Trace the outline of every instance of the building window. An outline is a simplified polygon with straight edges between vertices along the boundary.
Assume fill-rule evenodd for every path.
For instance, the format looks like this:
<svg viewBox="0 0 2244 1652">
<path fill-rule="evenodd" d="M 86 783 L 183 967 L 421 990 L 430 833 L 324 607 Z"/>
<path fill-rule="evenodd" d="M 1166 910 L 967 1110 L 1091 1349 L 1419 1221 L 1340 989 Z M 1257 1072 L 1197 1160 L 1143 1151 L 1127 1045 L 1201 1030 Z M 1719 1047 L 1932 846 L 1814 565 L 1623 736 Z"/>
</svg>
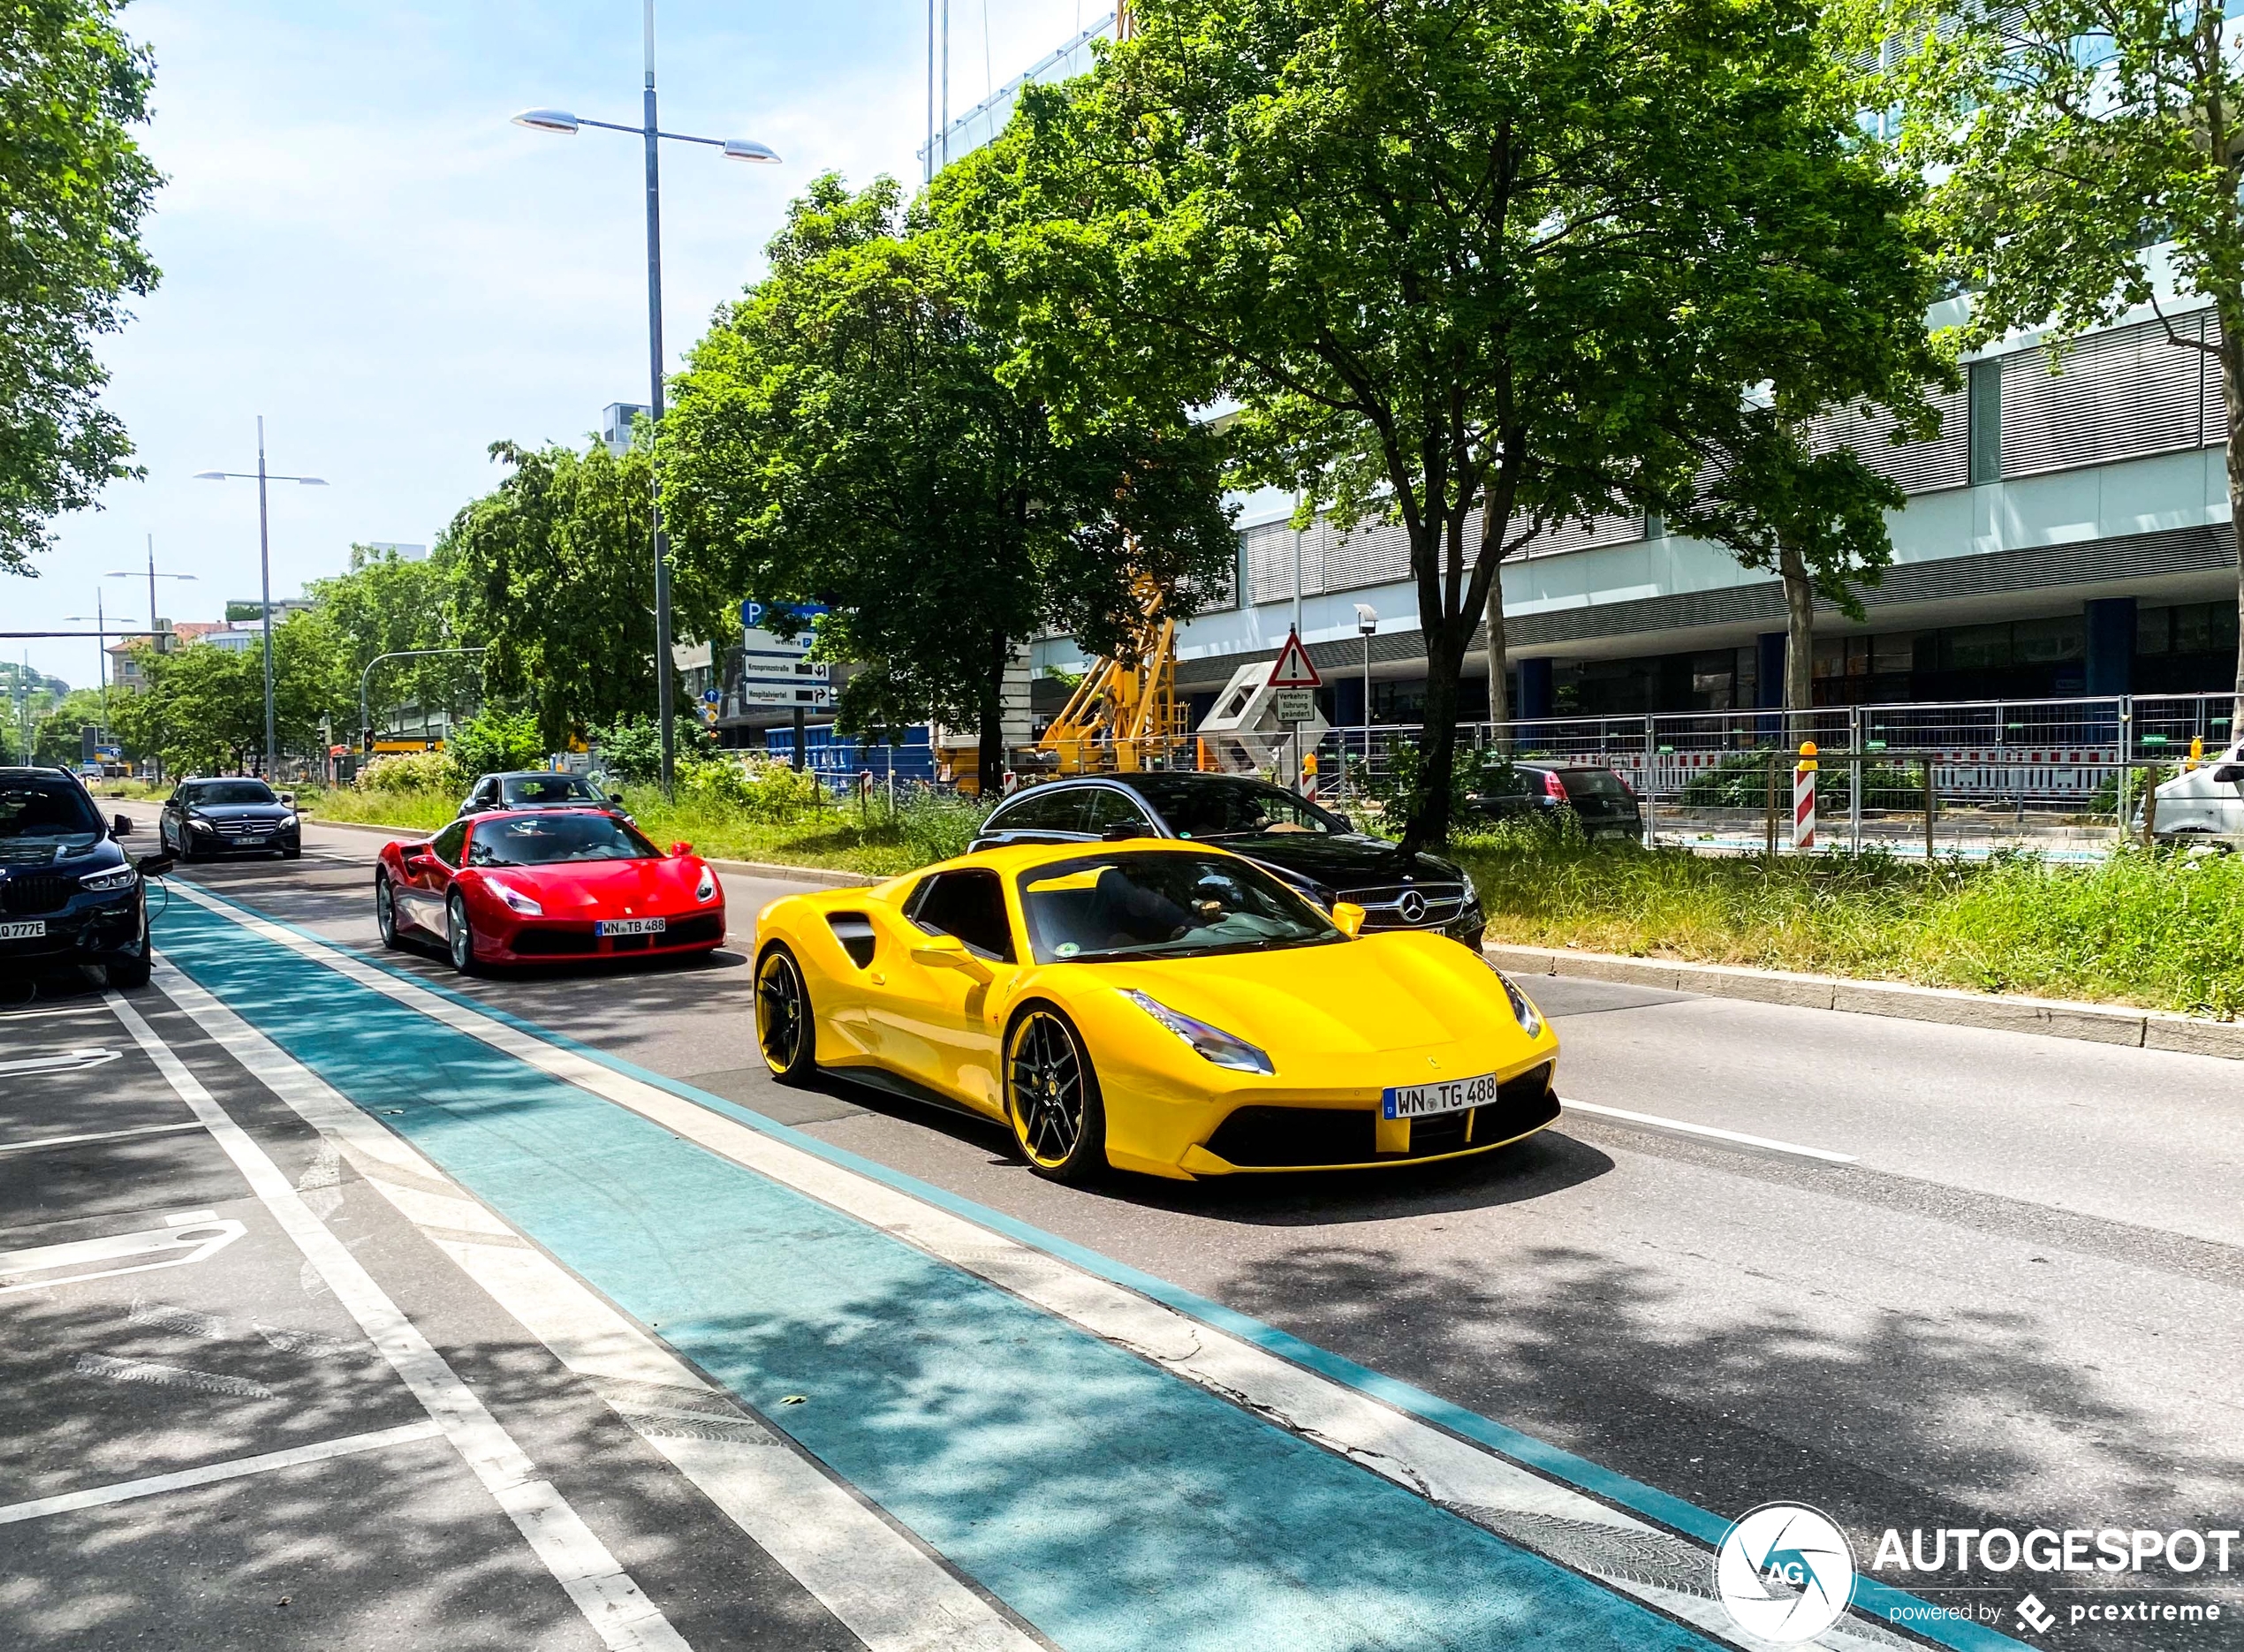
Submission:
<svg viewBox="0 0 2244 1652">
<path fill-rule="evenodd" d="M 1968 366 L 1968 478 L 1974 485 L 2000 481 L 2002 474 L 2001 419 L 2002 401 L 2002 363 L 1999 358 L 1971 362 Z"/>
</svg>

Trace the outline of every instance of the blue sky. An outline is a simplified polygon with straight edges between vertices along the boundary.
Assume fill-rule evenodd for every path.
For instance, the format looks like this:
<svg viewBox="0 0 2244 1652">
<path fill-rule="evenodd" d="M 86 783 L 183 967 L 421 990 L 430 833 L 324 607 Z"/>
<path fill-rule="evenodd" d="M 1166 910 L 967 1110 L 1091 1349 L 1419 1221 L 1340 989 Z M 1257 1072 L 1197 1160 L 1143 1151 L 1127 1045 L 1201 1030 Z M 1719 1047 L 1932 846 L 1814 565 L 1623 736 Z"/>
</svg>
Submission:
<svg viewBox="0 0 2244 1652">
<path fill-rule="evenodd" d="M 211 618 L 258 587 L 254 486 L 192 481 L 194 471 L 254 469 L 254 417 L 265 414 L 271 468 L 327 477 L 331 487 L 272 491 L 275 594 L 341 568 L 353 541 L 430 542 L 461 504 L 496 483 L 490 441 L 580 441 L 610 401 L 644 401 L 647 368 L 641 149 L 630 136 L 588 131 L 568 139 L 512 127 L 506 116 L 537 104 L 627 123 L 637 119 L 641 78 L 639 0 L 136 0 L 124 22 L 155 52 L 158 75 L 147 148 L 168 178 L 147 235 L 165 279 L 104 353 L 114 372 L 107 400 L 132 430 L 148 479 L 112 486 L 101 510 L 64 518 L 34 580 L 0 576 L 0 630 L 57 625 L 102 601 L 146 624 L 147 586 L 101 575 L 141 565 L 153 532 L 159 568 L 198 576 L 158 588 L 166 618 Z M 659 0 L 658 78 L 666 128 L 764 140 L 785 157 L 779 168 L 740 166 L 686 145 L 664 146 L 665 337 L 674 366 L 718 305 L 754 277 L 787 200 L 828 168 L 860 183 L 884 170 L 914 182 L 926 114 L 925 0 L 810 0 L 785 5 Z M 951 0 L 951 110 L 960 112 L 1107 8 L 1094 0 Z M 93 641 L 31 643 L 32 664 L 81 686 L 95 680 Z"/>
</svg>

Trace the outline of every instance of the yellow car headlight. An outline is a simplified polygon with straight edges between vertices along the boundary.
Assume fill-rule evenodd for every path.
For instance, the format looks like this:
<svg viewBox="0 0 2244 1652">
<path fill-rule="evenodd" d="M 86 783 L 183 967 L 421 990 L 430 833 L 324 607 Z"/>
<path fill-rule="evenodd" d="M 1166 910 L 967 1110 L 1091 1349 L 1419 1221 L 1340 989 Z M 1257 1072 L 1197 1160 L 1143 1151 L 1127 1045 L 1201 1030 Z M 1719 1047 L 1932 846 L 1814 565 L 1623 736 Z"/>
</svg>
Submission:
<svg viewBox="0 0 2244 1652">
<path fill-rule="evenodd" d="M 1275 1070 L 1270 1057 L 1262 1050 L 1223 1030 L 1174 1010 L 1137 989 L 1125 989 L 1122 994 L 1213 1065 L 1234 1070 L 1273 1076 Z"/>
<path fill-rule="evenodd" d="M 1538 1010 L 1512 980 L 1483 954 L 1482 960 L 1500 981 L 1516 1019 L 1522 1029 L 1531 1038 L 1539 1036 L 1545 1024 Z"/>
</svg>

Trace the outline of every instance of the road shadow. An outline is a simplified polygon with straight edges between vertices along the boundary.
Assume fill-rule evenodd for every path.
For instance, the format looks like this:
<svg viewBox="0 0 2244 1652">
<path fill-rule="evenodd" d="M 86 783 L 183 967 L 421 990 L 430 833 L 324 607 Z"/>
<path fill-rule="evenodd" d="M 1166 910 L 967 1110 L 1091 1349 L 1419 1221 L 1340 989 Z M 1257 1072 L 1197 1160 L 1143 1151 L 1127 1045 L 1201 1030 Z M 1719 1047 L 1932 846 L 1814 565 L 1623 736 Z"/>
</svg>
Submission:
<svg viewBox="0 0 2244 1652">
<path fill-rule="evenodd" d="M 1544 1246 L 1497 1258 L 1456 1257 L 1430 1267 L 1386 1247 L 1311 1241 L 1247 1266 L 1215 1294 L 1232 1307 L 1725 1517 L 1773 1501 L 1805 1502 L 1827 1512 L 1848 1533 L 1859 1569 L 1901 1588 L 1950 1603 L 1991 1599 L 2005 1614 L 2032 1588 L 2062 1612 L 2073 1584 L 2133 1597 L 2142 1583 L 2191 1582 L 2152 1572 L 2139 1579 L 1963 1569 L 1933 1575 L 1868 1571 L 1885 1529 L 1985 1528 L 2218 1527 L 2236 1523 L 2218 1489 L 2244 1485 L 2244 1457 L 2201 1439 L 2160 1439 L 2161 1423 L 2111 1398 L 2093 1371 L 2058 1351 L 2030 1313 L 1998 1309 L 1950 1318 L 1892 1309 L 1838 1315 L 1816 1301 L 1747 1323 L 1710 1325 L 1671 1274 L 1608 1254 Z M 2066 1644 L 2163 1648 L 2157 1631 L 2080 1625 Z"/>
</svg>

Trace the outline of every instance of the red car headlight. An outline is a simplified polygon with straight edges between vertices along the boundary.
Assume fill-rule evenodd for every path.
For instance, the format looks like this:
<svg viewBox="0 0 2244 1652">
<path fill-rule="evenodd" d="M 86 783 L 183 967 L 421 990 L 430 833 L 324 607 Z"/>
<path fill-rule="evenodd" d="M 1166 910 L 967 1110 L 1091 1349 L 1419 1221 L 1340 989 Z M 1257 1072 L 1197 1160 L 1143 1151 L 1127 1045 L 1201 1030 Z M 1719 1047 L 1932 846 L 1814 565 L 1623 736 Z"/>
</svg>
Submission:
<svg viewBox="0 0 2244 1652">
<path fill-rule="evenodd" d="M 498 879 L 486 879 L 486 886 L 511 910 L 523 916 L 542 916 L 542 906 L 526 893 Z"/>
<path fill-rule="evenodd" d="M 719 891 L 716 878 L 712 868 L 704 864 L 694 890 L 696 901 L 702 903 L 708 903 L 716 898 Z"/>
</svg>

